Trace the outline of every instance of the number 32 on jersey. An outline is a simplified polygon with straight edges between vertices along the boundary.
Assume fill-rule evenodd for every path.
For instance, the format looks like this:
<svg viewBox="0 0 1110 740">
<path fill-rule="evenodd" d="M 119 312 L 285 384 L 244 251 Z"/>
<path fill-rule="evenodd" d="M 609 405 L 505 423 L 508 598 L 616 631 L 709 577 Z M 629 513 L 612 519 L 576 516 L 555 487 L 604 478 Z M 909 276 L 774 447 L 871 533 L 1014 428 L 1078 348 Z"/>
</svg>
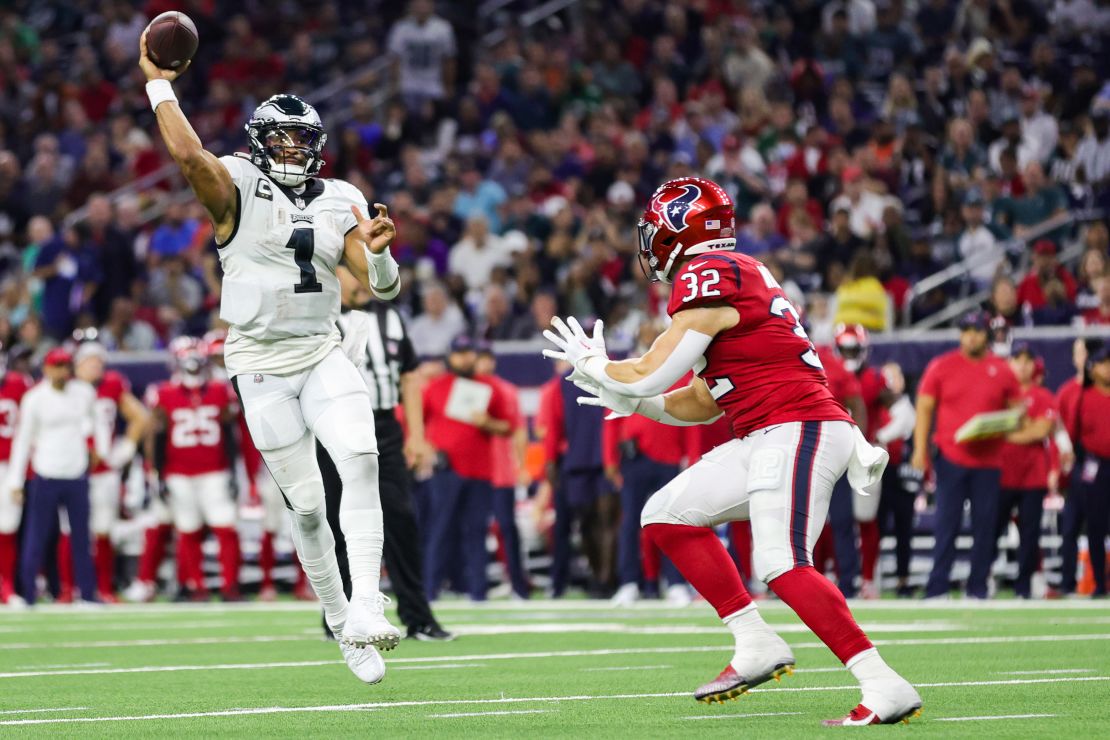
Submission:
<svg viewBox="0 0 1110 740">
<path fill-rule="evenodd" d="M 772 315 L 785 319 L 793 323 L 793 331 L 795 335 L 809 344 L 809 349 L 800 355 L 800 359 L 806 364 L 816 369 L 824 370 L 823 366 L 812 343 L 809 338 L 801 322 L 801 318 L 796 308 L 781 292 L 782 288 L 766 266 L 758 265 L 758 270 L 768 289 L 780 291 L 778 295 L 774 296 L 769 309 Z"/>
</svg>

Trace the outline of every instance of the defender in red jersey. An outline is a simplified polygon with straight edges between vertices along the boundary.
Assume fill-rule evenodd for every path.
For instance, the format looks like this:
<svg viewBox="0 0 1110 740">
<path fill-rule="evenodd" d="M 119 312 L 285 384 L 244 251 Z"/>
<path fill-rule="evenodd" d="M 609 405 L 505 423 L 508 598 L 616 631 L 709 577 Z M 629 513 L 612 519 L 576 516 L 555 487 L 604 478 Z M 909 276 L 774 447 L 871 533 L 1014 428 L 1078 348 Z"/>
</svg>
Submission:
<svg viewBox="0 0 1110 740">
<path fill-rule="evenodd" d="M 24 606 L 23 598 L 17 593 L 15 581 L 17 554 L 17 536 L 22 514 L 22 502 L 9 495 L 0 495 L 0 604 Z M 23 374 L 6 370 L 4 354 L 0 351 L 0 480 L 7 480 L 8 466 L 11 454 L 12 442 L 18 424 L 20 403 L 23 397 L 33 384 L 33 380 Z"/>
<path fill-rule="evenodd" d="M 708 702 L 723 701 L 791 670 L 795 660 L 789 647 L 762 619 L 713 527 L 729 521 L 751 519 L 755 572 L 820 637 L 860 681 L 864 698 L 851 713 L 833 724 L 891 723 L 909 718 L 922 704 L 914 688 L 887 666 L 852 617 L 840 592 L 811 566 L 812 546 L 824 523 L 833 485 L 847 471 L 853 488 L 876 486 L 887 461 L 885 453 L 870 446 L 830 391 L 819 359 L 793 307 L 770 272 L 758 261 L 735 252 L 734 207 L 718 184 L 695 177 L 666 182 L 653 196 L 640 222 L 641 254 L 660 281 L 674 282 L 668 308 L 673 321 L 644 356 L 619 362 L 608 360 L 599 321 L 590 338 L 575 319 L 555 319 L 546 335 L 559 349 L 543 352 L 549 358 L 568 361 L 574 368 L 571 379 L 598 396 L 584 402 L 608 407 L 621 416 L 636 413 L 673 425 L 705 424 L 727 414 L 736 438 L 714 449 L 655 494 L 644 507 L 641 522 L 647 534 L 712 605 L 736 638 L 735 656 L 716 679 L 695 691 L 695 698 Z M 687 388 L 665 393 L 690 368 L 698 375 Z"/>
<path fill-rule="evenodd" d="M 221 592 L 224 599 L 237 599 L 240 550 L 236 523 L 237 515 L 236 494 L 231 473 L 236 447 L 234 425 L 238 408 L 233 390 L 228 383 L 208 377 L 206 352 L 202 343 L 193 338 L 181 337 L 170 346 L 176 370 L 171 380 L 149 389 L 147 399 L 154 412 L 156 433 L 152 453 L 158 472 L 165 484 L 179 540 L 178 557 L 184 558 L 186 581 L 193 589 L 203 592 L 200 551 L 205 526 L 211 529 L 219 541 L 223 584 Z"/>
<path fill-rule="evenodd" d="M 107 350 L 91 335 L 76 333 L 75 338 L 78 342 L 74 355 L 74 373 L 76 378 L 90 383 L 97 391 L 96 416 L 105 438 L 112 440 L 112 446 L 106 458 L 99 460 L 89 473 L 90 527 L 94 542 L 94 562 L 96 571 L 98 597 L 104 603 L 117 603 L 114 584 L 115 556 L 110 534 L 118 520 L 122 493 L 121 471 L 133 458 L 149 424 L 149 412 L 132 392 L 128 379 L 117 371 L 106 370 Z M 117 437 L 116 432 L 121 417 L 126 425 L 123 437 Z"/>
</svg>

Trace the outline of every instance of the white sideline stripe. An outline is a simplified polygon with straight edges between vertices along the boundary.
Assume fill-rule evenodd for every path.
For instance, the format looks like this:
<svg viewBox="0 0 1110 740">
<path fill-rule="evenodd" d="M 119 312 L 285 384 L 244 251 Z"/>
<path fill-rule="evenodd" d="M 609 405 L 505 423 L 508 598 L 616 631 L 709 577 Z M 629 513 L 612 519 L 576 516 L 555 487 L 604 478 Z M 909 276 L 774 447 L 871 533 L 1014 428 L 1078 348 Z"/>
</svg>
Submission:
<svg viewBox="0 0 1110 740">
<path fill-rule="evenodd" d="M 388 661 L 389 665 L 400 664 L 435 664 L 523 659 L 695 653 L 726 653 L 733 648 L 727 646 L 675 646 L 650 648 L 621 648 L 518 653 L 503 653 L 397 658 Z M 286 667 L 305 667 L 329 665 L 343 661 L 325 661 L 167 666 L 151 666 L 78 670 L 16 672 L 0 673 L 0 679 L 43 676 L 162 672 L 201 670 L 251 670 Z M 991 644 L 1021 640 L 1029 642 L 1054 642 L 1059 641 L 1110 640 L 1110 634 L 1092 635 L 1041 635 L 1012 637 L 952 638 L 940 638 L 932 640 L 913 639 L 874 641 L 876 645 L 891 646 L 933 646 L 945 644 Z M 822 642 L 792 643 L 791 649 L 826 649 Z M 833 669 L 817 668 L 809 671 L 843 670 L 839 668 Z M 56 647 L 56 645 L 35 644 L 39 648 Z M 1074 680 L 1085 680 L 1079 676 Z M 232 644 L 238 640 L 229 640 Z"/>
<path fill-rule="evenodd" d="M 22 670 L 45 669 L 80 668 L 86 668 L 109 667 L 111 664 L 107 662 L 94 662 L 90 663 L 62 664 L 39 664 L 16 666 L 16 669 Z"/>
<path fill-rule="evenodd" d="M 391 665 L 396 661 L 390 661 L 390 670 L 431 670 L 481 668 L 486 667 L 485 664 L 477 663 L 447 663 L 435 665 L 425 665 L 397 666 Z"/>
<path fill-rule="evenodd" d="M 682 718 L 688 720 L 712 720 L 733 719 L 780 716 L 793 716 L 802 715 L 802 712 L 765 712 L 761 713 L 733 714 L 703 715 L 689 716 Z"/>
<path fill-rule="evenodd" d="M 994 672 L 999 675 L 1049 675 L 1079 673 L 1093 673 L 1096 669 L 1088 668 L 1068 668 L 1066 669 L 1031 670 Z"/>
<path fill-rule="evenodd" d="M 584 668 L 580 669 L 581 672 L 608 672 L 631 671 L 653 670 L 668 669 L 673 666 L 668 665 L 646 665 L 642 666 L 626 666 L 606 667 Z"/>
<path fill-rule="evenodd" d="M 951 722 L 962 721 L 992 721 L 1022 719 L 1047 718 L 1053 718 L 1059 716 L 1055 714 L 1022 714 L 1020 715 L 977 716 L 967 717 L 957 717 L 933 718 L 932 721 L 947 721 Z"/>
<path fill-rule="evenodd" d="M 690 692 L 655 693 L 604 695 L 582 695 L 481 699 L 401 701 L 329 706 L 250 708 L 205 712 L 122 716 L 28 719 L 0 721 L 0 726 L 21 725 L 135 721 L 282 713 L 341 711 L 355 711 L 409 707 L 457 705 L 486 705 L 582 701 L 690 697 Z M 1083 677 L 1077 678 L 1044 679 L 1037 681 L 995 682 L 957 682 L 916 684 L 921 687 L 955 687 L 993 685 L 1001 683 L 1049 683 L 1080 680 L 1110 680 L 1110 677 Z M 859 686 L 854 684 L 849 686 L 823 687 L 783 688 L 769 689 L 765 691 L 859 691 Z M 763 692 L 761 688 L 753 692 Z"/>
<path fill-rule="evenodd" d="M 110 605 L 94 610 L 77 613 L 71 605 L 44 604 L 36 605 L 31 612 L 0 613 L 0 622 L 11 620 L 33 621 L 45 616 L 78 616 L 82 619 L 110 619 L 127 615 L 180 616 L 184 613 L 194 611 L 208 615 L 251 612 L 282 613 L 318 613 L 319 603 L 290 601 L 265 603 L 249 602 L 228 604 L 204 603 L 126 604 Z M 849 600 L 852 609 L 864 613 L 871 611 L 920 613 L 945 610 L 1006 611 L 1105 611 L 1106 604 L 1095 601 L 1065 600 L 1001 600 L 989 601 L 967 600 L 933 601 L 892 600 Z M 663 602 L 643 601 L 631 607 L 619 608 L 611 606 L 607 600 L 572 600 L 531 599 L 524 601 L 490 601 L 476 604 L 465 600 L 442 600 L 435 602 L 435 609 L 445 611 L 472 611 L 486 614 L 500 611 L 513 612 L 543 610 L 563 612 L 580 610 L 616 613 L 667 613 L 675 616 L 690 615 L 711 611 L 708 606 L 698 601 L 689 609 L 677 609 Z M 776 601 L 760 601 L 759 610 L 764 613 L 792 613 L 786 605 Z"/>
<path fill-rule="evenodd" d="M 528 710 L 514 710 L 462 713 L 436 714 L 426 715 L 430 718 L 456 718 L 486 716 L 523 715 L 545 713 L 549 713 L 555 710 L 539 709 L 530 709 Z"/>
<path fill-rule="evenodd" d="M 0 711 L 0 715 L 24 714 L 37 713 L 61 712 L 70 711 L 82 711 L 90 709 L 87 707 L 60 707 L 58 708 L 40 708 L 24 709 L 6 710 Z"/>
</svg>

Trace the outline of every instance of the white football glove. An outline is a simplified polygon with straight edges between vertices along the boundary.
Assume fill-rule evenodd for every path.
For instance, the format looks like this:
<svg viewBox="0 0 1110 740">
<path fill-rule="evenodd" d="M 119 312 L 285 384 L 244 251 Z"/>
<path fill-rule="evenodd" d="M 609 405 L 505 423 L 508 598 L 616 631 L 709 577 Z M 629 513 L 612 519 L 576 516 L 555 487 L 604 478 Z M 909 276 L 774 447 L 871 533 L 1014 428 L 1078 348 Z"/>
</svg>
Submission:
<svg viewBox="0 0 1110 740">
<path fill-rule="evenodd" d="M 559 316 L 552 319 L 552 326 L 558 333 L 545 329 L 543 335 L 556 346 L 559 350 L 543 350 L 543 356 L 550 359 L 565 361 L 572 366 L 574 372 L 567 378 L 572 382 L 584 380 L 600 387 L 601 381 L 592 374 L 596 372 L 604 372 L 604 366 L 608 361 L 603 332 L 603 323 L 600 319 L 595 322 L 592 336 L 588 336 L 574 316 L 568 318 L 566 324 Z M 592 363 L 588 369 L 587 365 L 593 358 L 599 358 L 604 361 Z"/>
<path fill-rule="evenodd" d="M 634 415 L 639 409 L 642 399 L 624 396 L 593 384 L 587 381 L 575 380 L 574 383 L 577 387 L 591 395 L 576 398 L 577 404 L 583 406 L 596 406 L 604 408 L 611 412 L 604 419 L 610 420 Z"/>
</svg>

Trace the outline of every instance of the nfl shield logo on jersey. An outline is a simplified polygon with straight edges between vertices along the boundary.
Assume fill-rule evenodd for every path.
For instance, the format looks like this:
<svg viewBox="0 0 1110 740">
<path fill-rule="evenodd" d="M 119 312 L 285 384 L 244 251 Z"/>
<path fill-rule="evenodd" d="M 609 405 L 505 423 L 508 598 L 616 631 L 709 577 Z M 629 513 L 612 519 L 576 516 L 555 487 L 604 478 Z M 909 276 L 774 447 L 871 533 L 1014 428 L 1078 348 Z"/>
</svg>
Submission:
<svg viewBox="0 0 1110 740">
<path fill-rule="evenodd" d="M 255 374 L 253 378 L 253 382 L 257 384 L 259 384 L 263 382 L 263 375 L 261 374 Z"/>
</svg>

